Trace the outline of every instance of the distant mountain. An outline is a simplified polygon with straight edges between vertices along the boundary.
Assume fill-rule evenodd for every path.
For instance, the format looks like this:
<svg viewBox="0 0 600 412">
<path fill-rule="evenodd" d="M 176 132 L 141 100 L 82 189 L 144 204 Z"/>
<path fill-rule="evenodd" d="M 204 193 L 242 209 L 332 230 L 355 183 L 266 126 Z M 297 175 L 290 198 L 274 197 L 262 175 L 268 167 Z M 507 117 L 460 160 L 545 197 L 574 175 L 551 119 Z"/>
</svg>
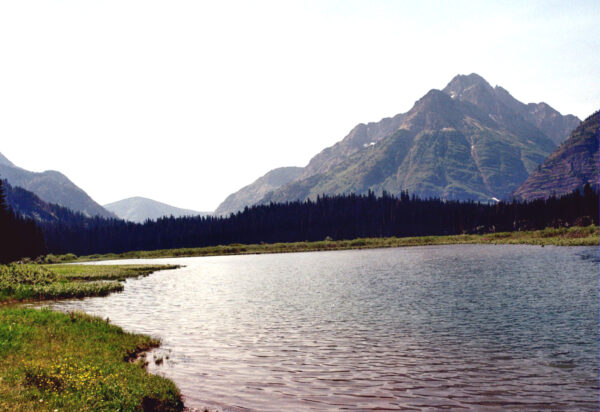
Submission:
<svg viewBox="0 0 600 412">
<path fill-rule="evenodd" d="M 265 195 L 260 203 L 279 202 L 316 197 L 321 194 L 365 193 L 370 190 L 380 194 L 384 190 L 397 195 L 403 189 L 422 197 L 439 197 L 444 199 L 490 201 L 508 197 L 546 157 L 579 121 L 575 116 L 563 116 L 545 103 L 525 105 L 512 97 L 507 91 L 497 86 L 493 88 L 478 74 L 456 76 L 443 90 L 432 90 L 416 102 L 409 112 L 384 119 L 377 123 L 359 124 L 341 141 L 317 154 L 309 163 L 298 178 Z"/>
<path fill-rule="evenodd" d="M 65 207 L 43 201 L 34 193 L 17 186 L 13 186 L 4 180 L 3 186 L 6 197 L 7 203 L 12 210 L 24 217 L 33 219 L 38 223 L 69 223 L 87 221 L 88 217 L 79 212 L 74 212 Z"/>
<path fill-rule="evenodd" d="M 592 187 L 598 188 L 600 183 L 599 178 L 599 146 L 600 112 L 595 112 L 571 133 L 570 137 L 559 146 L 544 162 L 540 167 L 533 171 L 524 183 L 514 193 L 515 197 L 526 200 L 550 197 L 553 193 L 558 196 L 569 193 L 582 187 L 588 182 Z"/>
<path fill-rule="evenodd" d="M 16 166 L 0 153 L 0 178 L 5 179 L 13 186 L 18 186 L 34 193 L 43 201 L 66 207 L 74 211 L 82 213 L 87 216 L 100 216 L 110 218 L 116 218 L 116 216 L 103 208 L 65 176 L 59 172 L 55 171 L 47 171 L 39 173 L 29 171 Z"/>
<path fill-rule="evenodd" d="M 108 204 L 104 205 L 104 208 L 112 212 L 120 218 L 128 221 L 142 223 L 148 219 L 155 220 L 161 217 L 165 217 L 172 216 L 177 217 L 186 216 L 207 215 L 211 213 L 179 208 L 147 198 L 141 197 L 132 197 Z"/>
<path fill-rule="evenodd" d="M 296 179 L 301 175 L 303 168 L 297 167 L 282 167 L 271 171 L 261 177 L 251 184 L 244 187 L 238 191 L 228 196 L 218 207 L 215 211 L 215 215 L 227 215 L 242 210 L 246 206 L 250 206 L 260 202 L 266 194 Z"/>
</svg>

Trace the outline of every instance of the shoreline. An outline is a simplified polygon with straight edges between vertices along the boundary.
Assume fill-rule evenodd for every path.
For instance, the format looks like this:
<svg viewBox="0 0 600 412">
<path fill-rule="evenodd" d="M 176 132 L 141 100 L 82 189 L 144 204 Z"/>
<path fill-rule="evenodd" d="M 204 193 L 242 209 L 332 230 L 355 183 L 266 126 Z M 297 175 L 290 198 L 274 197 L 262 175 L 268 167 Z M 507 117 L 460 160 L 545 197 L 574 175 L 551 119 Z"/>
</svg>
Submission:
<svg viewBox="0 0 600 412">
<path fill-rule="evenodd" d="M 543 230 L 453 235 L 432 236 L 373 238 L 360 238 L 349 240 L 324 240 L 320 241 L 258 244 L 236 244 L 190 248 L 166 249 L 147 251 L 133 251 L 121 253 L 98 254 L 85 256 L 64 255 L 52 256 L 56 260 L 62 262 L 91 262 L 109 260 L 192 257 L 290 253 L 324 251 L 422 246 L 464 244 L 516 244 L 546 246 L 600 246 L 599 226 L 592 225 L 584 227 L 560 228 L 548 228 Z"/>
<path fill-rule="evenodd" d="M 548 229 L 538 231 L 498 233 L 478 235 L 432 236 L 405 238 L 378 238 L 337 241 L 306 242 L 252 245 L 233 245 L 203 248 L 167 250 L 148 252 L 129 252 L 123 255 L 137 254 L 153 254 L 160 253 L 160 257 L 186 257 L 181 252 L 194 253 L 188 256 L 209 256 L 304 252 L 420 246 L 466 244 L 504 244 L 574 246 L 593 246 L 599 243 L 597 226 L 568 228 Z M 127 265 L 120 268 L 129 268 L 130 273 L 118 272 L 115 265 L 59 265 L 49 264 L 42 267 L 68 272 L 71 280 L 77 279 L 82 283 L 99 279 L 110 280 L 122 280 L 132 277 L 145 276 L 158 270 L 173 269 L 180 267 L 176 265 Z M 142 369 L 146 375 L 161 377 L 151 373 L 143 364 L 148 352 L 160 346 L 160 341 L 145 335 L 124 333 L 120 327 L 108 323 L 102 319 L 84 314 L 60 313 L 63 319 L 69 319 L 73 322 L 73 317 L 80 317 L 82 322 L 105 324 L 121 331 L 115 333 L 131 335 L 139 339 L 147 339 L 151 341 L 126 352 L 120 361 L 134 366 L 138 369 Z M 169 393 L 177 393 L 178 401 L 171 400 L 167 407 L 158 397 L 143 398 L 139 402 L 156 402 L 167 410 L 180 410 L 192 412 L 204 410 L 186 406 L 184 396 L 172 381 L 166 379 L 175 389 Z M 44 309 L 26 309 L 15 307 L 20 303 L 42 302 L 69 299 L 74 297 L 47 299 L 41 298 L 18 301 L 14 299 L 10 302 L 0 302 L 0 328 L 3 318 L 9 313 L 21 310 L 44 312 Z M 0 367 L 0 399 L 7 389 L 1 386 L 7 383 L 4 372 Z M 0 406 L 10 405 L 16 410 L 26 409 L 27 404 L 4 404 L 0 401 Z M 114 256 L 97 255 L 93 261 L 105 259 L 114 259 Z M 53 356 L 46 354 L 32 358 L 36 361 Z M 69 350 L 62 352 L 63 356 L 77 357 Z M 75 259 L 74 263 L 85 262 L 85 257 Z M 127 381 L 122 387 L 126 390 L 131 390 Z M 27 316 L 23 316 L 20 323 L 27 323 Z M 80 336 L 83 341 L 96 339 Z M 42 393 L 46 388 L 37 387 Z M 129 256 L 122 256 L 121 259 L 132 258 Z M 45 402 L 50 400 L 40 397 Z M 92 276 L 90 272 L 99 273 Z M 48 375 L 47 370 L 42 376 Z"/>
<path fill-rule="evenodd" d="M 94 288 L 78 289 L 81 285 L 97 283 L 100 279 L 120 284 L 123 279 L 146 276 L 159 270 L 173 269 L 180 266 L 159 265 L 133 265 L 118 267 L 104 267 L 97 265 L 17 265 L 15 270 L 7 274 L 17 277 L 8 280 L 0 278 L 4 301 L 0 303 L 0 336 L 4 342 L 0 347 L 0 356 L 4 361 L 0 363 L 0 410 L 77 410 L 89 408 L 119 410 L 126 409 L 182 411 L 184 407 L 182 394 L 173 381 L 149 372 L 142 360 L 147 352 L 160 346 L 161 341 L 144 334 L 130 333 L 104 319 L 81 312 L 64 313 L 46 308 L 34 308 L 19 305 L 96 296 L 106 296 L 116 289 L 105 293 Z M 64 295 L 51 294 L 44 297 L 45 287 L 59 285 Z M 73 290 L 86 292 L 83 296 L 70 296 Z M 23 269 L 21 284 L 18 278 L 19 268 Z"/>
</svg>

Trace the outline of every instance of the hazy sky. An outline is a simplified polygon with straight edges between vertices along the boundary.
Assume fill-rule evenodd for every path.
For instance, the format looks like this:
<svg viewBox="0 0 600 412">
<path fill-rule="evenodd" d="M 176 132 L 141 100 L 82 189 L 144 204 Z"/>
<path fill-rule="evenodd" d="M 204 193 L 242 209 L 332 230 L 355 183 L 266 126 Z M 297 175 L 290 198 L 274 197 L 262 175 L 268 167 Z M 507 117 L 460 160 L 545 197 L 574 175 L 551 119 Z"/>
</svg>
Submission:
<svg viewBox="0 0 600 412">
<path fill-rule="evenodd" d="M 354 125 L 408 111 L 416 100 L 433 88 L 442 89 L 455 74 L 479 73 L 493 85 L 501 85 L 523 102 L 545 101 L 563 114 L 571 113 L 584 118 L 600 107 L 600 1 L 587 1 L 313 1 L 83 1 L 0 1 L 0 152 L 18 165 L 34 171 L 60 170 L 101 204 L 133 196 L 144 196 L 178 206 L 211 212 L 225 197 L 277 166 L 304 166 L 315 153 L 343 138 Z"/>
</svg>

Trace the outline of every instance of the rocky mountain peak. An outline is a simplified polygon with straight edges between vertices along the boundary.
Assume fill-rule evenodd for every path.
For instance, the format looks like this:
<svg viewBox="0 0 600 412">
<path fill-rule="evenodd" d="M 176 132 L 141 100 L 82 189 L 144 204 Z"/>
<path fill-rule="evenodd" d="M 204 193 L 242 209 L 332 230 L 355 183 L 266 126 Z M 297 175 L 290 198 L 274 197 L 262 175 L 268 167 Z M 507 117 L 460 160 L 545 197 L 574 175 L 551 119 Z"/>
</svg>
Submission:
<svg viewBox="0 0 600 412">
<path fill-rule="evenodd" d="M 473 73 L 468 75 L 458 75 L 453 78 L 443 90 L 443 92 L 447 94 L 454 99 L 457 99 L 470 101 L 475 98 L 480 98 L 484 96 L 488 96 L 493 95 L 493 89 L 485 79 L 477 74 Z M 471 102 L 475 104 L 477 102 Z"/>
<path fill-rule="evenodd" d="M 259 198 L 256 194 L 265 193 L 264 177 L 228 197 L 224 204 L 236 206 L 228 210 L 238 210 L 245 205 L 275 201 L 282 202 L 316 197 L 321 194 L 364 193 L 368 191 L 398 193 L 404 189 L 422 197 L 436 196 L 446 199 L 468 199 L 486 201 L 495 198 L 507 198 L 567 135 L 580 121 L 574 116 L 563 116 L 546 104 L 523 104 L 500 86 L 492 87 L 481 75 L 473 74 L 455 76 L 443 90 L 433 89 L 417 101 L 408 112 L 374 122 L 357 124 L 346 137 L 315 155 L 297 177 Z"/>
</svg>

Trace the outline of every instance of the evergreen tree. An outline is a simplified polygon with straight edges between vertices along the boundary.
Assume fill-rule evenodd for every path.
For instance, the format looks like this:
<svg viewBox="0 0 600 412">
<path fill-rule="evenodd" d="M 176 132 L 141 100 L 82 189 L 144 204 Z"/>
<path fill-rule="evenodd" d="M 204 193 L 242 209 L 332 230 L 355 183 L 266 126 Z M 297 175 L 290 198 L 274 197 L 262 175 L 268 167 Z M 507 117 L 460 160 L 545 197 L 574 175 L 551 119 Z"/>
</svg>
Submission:
<svg viewBox="0 0 600 412">
<path fill-rule="evenodd" d="M 75 253 L 79 255 L 102 253 L 222 245 L 237 243 L 267 243 L 323 240 L 328 237 L 335 240 L 369 237 L 444 235 L 542 229 L 550 226 L 557 227 L 575 225 L 598 224 L 598 192 L 588 187 L 568 195 L 526 202 L 516 201 L 487 204 L 476 202 L 443 201 L 439 199 L 420 199 L 403 191 L 398 198 L 386 192 L 378 197 L 373 192 L 363 195 L 318 196 L 315 202 L 311 200 L 252 206 L 227 217 L 206 216 L 202 217 L 163 218 L 138 224 L 115 219 L 90 218 L 67 211 L 58 224 L 46 224 L 43 229 L 51 253 Z"/>
<path fill-rule="evenodd" d="M 12 211 L 8 206 L 3 183 L 0 179 L 0 263 L 6 263 L 27 257 L 34 258 L 45 253 L 46 249 L 43 234 L 41 230 L 33 220 L 23 218 Z"/>
</svg>

